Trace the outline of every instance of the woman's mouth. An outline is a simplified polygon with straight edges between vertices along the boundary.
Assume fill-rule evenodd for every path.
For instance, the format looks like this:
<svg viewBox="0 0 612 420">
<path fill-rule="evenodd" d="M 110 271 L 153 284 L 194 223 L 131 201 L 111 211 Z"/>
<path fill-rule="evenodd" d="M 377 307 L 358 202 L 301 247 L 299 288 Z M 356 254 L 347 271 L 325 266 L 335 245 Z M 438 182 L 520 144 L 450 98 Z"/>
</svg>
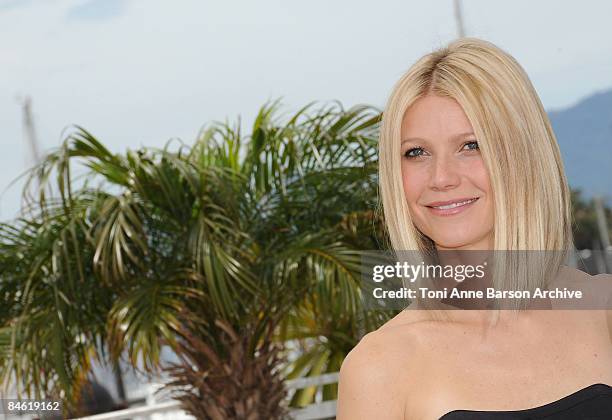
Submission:
<svg viewBox="0 0 612 420">
<path fill-rule="evenodd" d="M 445 216 L 454 215 L 460 213 L 468 208 L 480 198 L 478 197 L 471 198 L 463 198 L 441 202 L 433 202 L 426 205 L 426 206 L 433 214 L 441 216 Z"/>
</svg>

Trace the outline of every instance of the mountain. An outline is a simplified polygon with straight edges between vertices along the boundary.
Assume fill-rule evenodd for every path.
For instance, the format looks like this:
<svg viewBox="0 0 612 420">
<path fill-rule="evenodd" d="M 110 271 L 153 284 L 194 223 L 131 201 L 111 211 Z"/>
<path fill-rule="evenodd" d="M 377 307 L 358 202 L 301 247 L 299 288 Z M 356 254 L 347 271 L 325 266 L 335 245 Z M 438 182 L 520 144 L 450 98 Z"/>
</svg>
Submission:
<svg viewBox="0 0 612 420">
<path fill-rule="evenodd" d="M 607 90 L 587 97 L 567 109 L 551 111 L 548 114 L 560 147 L 569 183 L 572 188 L 580 188 L 586 198 L 598 194 L 603 194 L 608 203 L 612 203 L 612 90 Z"/>
</svg>

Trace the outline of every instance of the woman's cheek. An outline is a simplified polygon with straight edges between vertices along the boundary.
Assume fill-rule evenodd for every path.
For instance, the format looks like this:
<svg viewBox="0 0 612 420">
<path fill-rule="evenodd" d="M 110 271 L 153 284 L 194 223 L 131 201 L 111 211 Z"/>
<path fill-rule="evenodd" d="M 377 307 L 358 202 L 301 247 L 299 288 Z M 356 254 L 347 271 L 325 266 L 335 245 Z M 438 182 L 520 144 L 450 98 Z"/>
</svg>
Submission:
<svg viewBox="0 0 612 420">
<path fill-rule="evenodd" d="M 409 205 L 414 201 L 414 188 L 413 184 L 415 180 L 411 173 L 409 169 L 404 166 L 402 169 L 402 181 L 404 193 L 406 199 Z"/>
<path fill-rule="evenodd" d="M 488 193 L 490 188 L 489 187 L 489 175 L 483 160 L 481 156 L 473 156 L 475 158 L 464 161 L 463 172 L 466 177 L 471 180 L 472 183 L 479 189 Z"/>
<path fill-rule="evenodd" d="M 418 202 L 420 197 L 426 186 L 427 181 L 423 170 L 405 165 L 402 171 L 402 179 L 405 197 L 413 216 L 418 216 Z"/>
</svg>

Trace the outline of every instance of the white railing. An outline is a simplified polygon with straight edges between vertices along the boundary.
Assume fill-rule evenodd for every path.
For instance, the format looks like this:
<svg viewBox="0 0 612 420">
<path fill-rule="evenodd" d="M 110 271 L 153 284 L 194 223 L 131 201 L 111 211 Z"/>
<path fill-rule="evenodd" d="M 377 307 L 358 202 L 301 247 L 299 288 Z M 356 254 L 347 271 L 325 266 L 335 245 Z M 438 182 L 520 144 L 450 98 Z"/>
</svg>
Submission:
<svg viewBox="0 0 612 420">
<path fill-rule="evenodd" d="M 143 417 L 147 417 L 158 414 L 179 414 L 181 418 L 191 418 L 180 413 L 182 412 L 179 401 L 173 401 L 162 402 L 144 406 L 118 410 L 90 416 L 82 417 L 78 420 L 113 420 L 138 418 Z M 175 419 L 174 415 L 172 418 Z"/>
<path fill-rule="evenodd" d="M 172 420 L 189 419 L 193 418 L 185 413 L 181 408 L 179 401 L 170 400 L 172 401 L 158 402 L 144 406 L 125 409 L 80 418 L 79 420 L 110 420 L 143 419 L 159 420 L 167 418 Z M 290 411 L 291 418 L 297 420 L 314 420 L 335 417 L 336 411 L 336 400 L 318 402 L 298 409 L 294 409 Z M 285 381 L 285 386 L 287 390 L 296 390 L 311 386 L 319 386 L 329 384 L 337 383 L 340 375 L 336 372 L 314 377 L 301 378 Z"/>
<path fill-rule="evenodd" d="M 290 412 L 290 416 L 296 420 L 314 420 L 335 417 L 336 411 L 336 403 L 335 399 L 330 401 L 324 401 L 315 403 L 299 409 L 295 409 Z M 335 372 L 313 377 L 308 377 L 289 380 L 285 381 L 285 387 L 289 390 L 295 390 L 305 388 L 311 386 L 319 386 L 329 384 L 337 383 L 339 379 L 339 373 Z"/>
</svg>

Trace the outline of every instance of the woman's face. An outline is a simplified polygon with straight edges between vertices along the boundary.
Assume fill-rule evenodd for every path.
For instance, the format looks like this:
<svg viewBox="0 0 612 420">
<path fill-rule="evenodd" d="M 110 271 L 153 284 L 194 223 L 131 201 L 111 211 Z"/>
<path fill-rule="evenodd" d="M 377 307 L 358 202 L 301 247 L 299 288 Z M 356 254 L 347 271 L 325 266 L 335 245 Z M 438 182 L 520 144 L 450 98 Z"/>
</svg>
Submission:
<svg viewBox="0 0 612 420">
<path fill-rule="evenodd" d="M 483 161 L 473 129 L 462 108 L 453 98 L 429 95 L 416 100 L 405 112 L 401 129 L 402 174 L 404 191 L 414 223 L 419 230 L 433 241 L 438 249 L 471 249 L 485 250 L 493 248 L 493 201 L 488 174 Z"/>
</svg>

